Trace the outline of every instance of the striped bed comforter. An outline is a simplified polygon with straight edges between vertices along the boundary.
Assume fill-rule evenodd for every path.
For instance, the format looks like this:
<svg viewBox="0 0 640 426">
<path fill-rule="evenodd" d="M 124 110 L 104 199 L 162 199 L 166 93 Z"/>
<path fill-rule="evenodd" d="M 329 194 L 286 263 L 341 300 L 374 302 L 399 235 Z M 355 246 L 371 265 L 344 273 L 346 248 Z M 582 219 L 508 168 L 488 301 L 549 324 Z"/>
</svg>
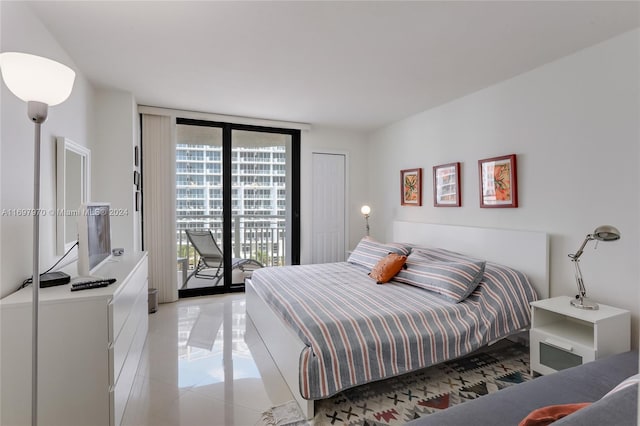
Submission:
<svg viewBox="0 0 640 426">
<path fill-rule="evenodd" d="M 300 355 L 300 392 L 305 399 L 322 399 L 354 386 L 398 375 L 462 356 L 497 339 L 504 337 L 528 326 L 530 321 L 529 302 L 537 298 L 525 275 L 505 267 L 487 262 L 483 279 L 473 293 L 460 303 L 452 303 L 432 292 L 405 284 L 392 282 L 379 286 L 369 277 L 365 268 L 347 263 L 262 268 L 253 272 L 252 281 L 257 292 L 296 333 L 307 346 Z"/>
</svg>

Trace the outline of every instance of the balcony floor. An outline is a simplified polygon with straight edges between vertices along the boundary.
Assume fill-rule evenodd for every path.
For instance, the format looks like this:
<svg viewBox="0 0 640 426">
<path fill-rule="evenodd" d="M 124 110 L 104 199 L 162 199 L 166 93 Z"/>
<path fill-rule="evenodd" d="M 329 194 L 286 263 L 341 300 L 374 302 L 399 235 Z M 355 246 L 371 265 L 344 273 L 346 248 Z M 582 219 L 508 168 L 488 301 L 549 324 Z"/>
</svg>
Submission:
<svg viewBox="0 0 640 426">
<path fill-rule="evenodd" d="M 177 274 L 177 284 L 179 289 L 191 289 L 211 287 L 223 287 L 224 278 L 223 277 L 218 281 L 215 279 L 211 280 L 202 278 L 192 277 L 187 281 L 186 287 L 182 281 L 182 272 L 179 271 Z M 238 281 L 238 284 L 242 284 L 244 277 L 240 276 L 235 276 L 238 274 L 234 274 L 234 278 Z M 187 276 L 193 272 L 191 268 L 188 272 Z"/>
</svg>

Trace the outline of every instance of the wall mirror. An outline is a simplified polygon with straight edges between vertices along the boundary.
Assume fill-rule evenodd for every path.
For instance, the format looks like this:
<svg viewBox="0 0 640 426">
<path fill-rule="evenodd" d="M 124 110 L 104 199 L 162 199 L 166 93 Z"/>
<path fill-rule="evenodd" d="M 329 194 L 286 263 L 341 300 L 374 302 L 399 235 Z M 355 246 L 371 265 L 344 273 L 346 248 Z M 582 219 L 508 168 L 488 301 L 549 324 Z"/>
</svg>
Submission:
<svg viewBox="0 0 640 426">
<path fill-rule="evenodd" d="M 77 240 L 77 217 L 80 212 L 79 207 L 90 200 L 90 150 L 64 137 L 57 137 L 56 142 L 56 161 L 57 165 L 56 188 L 57 193 L 56 202 L 57 213 L 56 234 L 56 250 L 58 255 L 63 255 Z"/>
</svg>

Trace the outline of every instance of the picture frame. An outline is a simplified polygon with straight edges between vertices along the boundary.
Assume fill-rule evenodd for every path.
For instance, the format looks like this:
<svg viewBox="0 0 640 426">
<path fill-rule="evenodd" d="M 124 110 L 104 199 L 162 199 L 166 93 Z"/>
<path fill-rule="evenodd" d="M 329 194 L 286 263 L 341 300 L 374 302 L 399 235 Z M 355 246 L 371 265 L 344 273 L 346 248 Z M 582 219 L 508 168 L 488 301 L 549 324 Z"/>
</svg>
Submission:
<svg viewBox="0 0 640 426">
<path fill-rule="evenodd" d="M 422 168 L 416 168 L 412 169 L 400 170 L 400 175 L 401 179 L 400 183 L 401 201 L 401 205 L 406 206 L 422 206 Z"/>
<path fill-rule="evenodd" d="M 433 166 L 433 185 L 434 207 L 461 207 L 460 161 L 459 162 Z"/>
<path fill-rule="evenodd" d="M 514 208 L 518 207 L 517 173 L 516 154 L 508 155 L 478 160 L 480 195 L 480 208 Z"/>
</svg>

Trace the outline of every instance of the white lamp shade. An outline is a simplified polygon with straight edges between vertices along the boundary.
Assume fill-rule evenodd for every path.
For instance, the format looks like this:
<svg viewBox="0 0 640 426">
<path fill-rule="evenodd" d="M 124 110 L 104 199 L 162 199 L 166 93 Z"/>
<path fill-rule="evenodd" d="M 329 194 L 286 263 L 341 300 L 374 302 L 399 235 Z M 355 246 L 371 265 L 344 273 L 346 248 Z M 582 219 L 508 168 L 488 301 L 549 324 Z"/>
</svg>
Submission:
<svg viewBox="0 0 640 426">
<path fill-rule="evenodd" d="M 371 208 L 367 205 L 363 205 L 361 208 L 361 213 L 364 215 L 369 215 L 371 211 Z"/>
<path fill-rule="evenodd" d="M 75 77 L 75 73 L 71 68 L 50 59 L 20 52 L 5 52 L 0 54 L 0 69 L 5 83 L 11 92 L 25 102 L 34 101 L 43 103 L 52 106 L 62 103 L 68 98 L 72 90 Z"/>
</svg>

